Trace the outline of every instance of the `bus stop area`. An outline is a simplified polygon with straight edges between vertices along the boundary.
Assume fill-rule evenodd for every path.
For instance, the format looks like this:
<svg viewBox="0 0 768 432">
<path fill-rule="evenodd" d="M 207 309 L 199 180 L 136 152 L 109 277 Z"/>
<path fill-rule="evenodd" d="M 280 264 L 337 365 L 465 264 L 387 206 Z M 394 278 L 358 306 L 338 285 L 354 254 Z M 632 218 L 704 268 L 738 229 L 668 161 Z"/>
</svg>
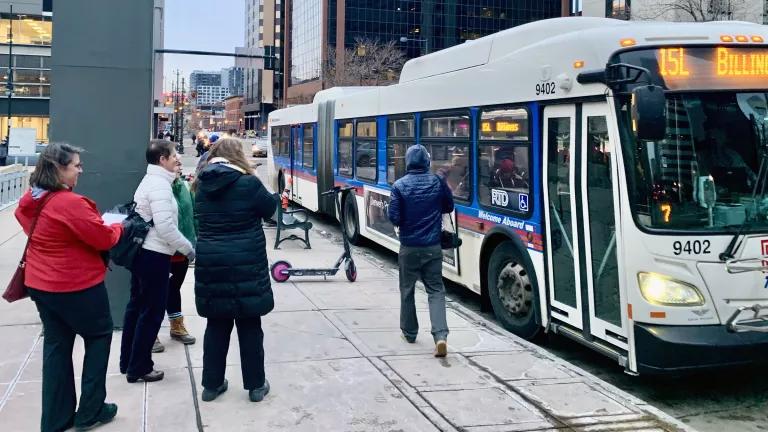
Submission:
<svg viewBox="0 0 768 432">
<path fill-rule="evenodd" d="M 415 345 L 400 339 L 398 274 L 365 254 L 355 253 L 359 281 L 350 284 L 341 274 L 327 280 L 294 277 L 285 283 L 273 285 L 277 308 L 264 318 L 266 369 L 272 390 L 262 403 L 250 403 L 241 383 L 237 339 L 233 333 L 228 359 L 229 390 L 213 402 L 200 401 L 205 319 L 197 316 L 194 305 L 194 274 L 190 270 L 183 288 L 183 306 L 189 330 L 199 341 L 189 347 L 169 340 L 167 327 L 161 328 L 160 337 L 167 351 L 152 355 L 158 369 L 166 371 L 163 382 L 129 384 L 118 369 L 120 334 L 117 330 L 113 338 L 108 377 L 108 400 L 120 405 L 115 421 L 98 430 L 113 431 L 175 430 L 180 431 L 539 431 L 677 431 L 692 430 L 661 411 L 521 339 L 456 302 L 448 301 L 449 353 L 445 359 L 435 359 L 423 286 L 416 295 L 421 330 Z M 42 336 L 40 321 L 32 301 L 24 300 L 15 304 L 0 303 L 0 423 L 7 432 L 40 430 Z M 295 266 L 312 266 L 339 253 L 341 240 L 316 228 L 310 233 L 313 249 L 309 252 L 296 242 L 285 242 L 278 251 L 268 248 L 269 260 L 287 259 Z M 0 280 L 9 280 L 27 239 L 13 217 L 14 205 L 0 212 Z M 79 383 L 83 352 L 82 339 L 75 346 L 75 373 Z M 268 244 L 274 241 L 275 229 L 266 228 Z"/>
</svg>

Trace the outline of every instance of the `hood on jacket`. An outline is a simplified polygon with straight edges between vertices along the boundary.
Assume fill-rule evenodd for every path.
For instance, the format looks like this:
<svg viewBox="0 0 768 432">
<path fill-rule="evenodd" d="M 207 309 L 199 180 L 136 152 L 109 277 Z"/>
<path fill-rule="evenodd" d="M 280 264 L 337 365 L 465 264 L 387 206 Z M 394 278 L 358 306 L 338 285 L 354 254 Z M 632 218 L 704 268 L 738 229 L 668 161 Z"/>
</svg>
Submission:
<svg viewBox="0 0 768 432">
<path fill-rule="evenodd" d="M 18 204 L 19 211 L 24 215 L 31 218 L 35 216 L 42 201 L 42 198 L 52 192 L 35 186 L 30 187 L 30 193 L 24 194 Z"/>
<path fill-rule="evenodd" d="M 424 173 L 428 171 L 430 166 L 430 156 L 425 147 L 421 145 L 413 145 L 407 149 L 405 158 L 406 162 L 406 169 L 408 173 Z"/>
<path fill-rule="evenodd" d="M 208 193 L 216 193 L 230 186 L 241 177 L 243 173 L 222 163 L 211 163 L 203 169 L 199 176 L 198 191 Z"/>
</svg>

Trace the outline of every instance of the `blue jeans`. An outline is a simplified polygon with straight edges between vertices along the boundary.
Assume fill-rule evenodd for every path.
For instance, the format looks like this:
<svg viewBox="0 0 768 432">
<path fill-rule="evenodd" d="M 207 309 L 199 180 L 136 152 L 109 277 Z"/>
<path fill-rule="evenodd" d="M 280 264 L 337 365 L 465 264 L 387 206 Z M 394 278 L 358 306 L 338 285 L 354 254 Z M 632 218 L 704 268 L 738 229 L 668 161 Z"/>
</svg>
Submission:
<svg viewBox="0 0 768 432">
<path fill-rule="evenodd" d="M 120 363 L 120 371 L 131 377 L 140 377 L 152 371 L 154 364 L 151 357 L 152 347 L 164 318 L 167 302 L 170 272 L 170 255 L 142 249 L 137 256 L 132 274 L 130 299 L 126 309 L 122 337 Z"/>
</svg>

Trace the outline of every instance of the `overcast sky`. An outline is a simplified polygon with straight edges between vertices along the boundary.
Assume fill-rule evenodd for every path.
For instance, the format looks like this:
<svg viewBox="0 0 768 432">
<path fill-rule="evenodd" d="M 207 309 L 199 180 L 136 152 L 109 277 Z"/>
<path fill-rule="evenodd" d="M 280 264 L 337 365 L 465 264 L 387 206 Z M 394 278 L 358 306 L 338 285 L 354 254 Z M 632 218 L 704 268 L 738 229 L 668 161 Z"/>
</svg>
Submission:
<svg viewBox="0 0 768 432">
<path fill-rule="evenodd" d="M 164 47 L 170 49 L 184 49 L 223 52 L 234 52 L 235 46 L 244 46 L 245 18 L 245 0 L 165 0 L 165 36 Z M 194 70 L 217 70 L 234 65 L 234 58 L 227 57 L 198 56 L 165 54 L 164 74 L 166 91 L 170 90 L 171 79 L 175 80 L 175 70 L 182 70 L 182 76 L 189 80 L 189 74 Z"/>
</svg>

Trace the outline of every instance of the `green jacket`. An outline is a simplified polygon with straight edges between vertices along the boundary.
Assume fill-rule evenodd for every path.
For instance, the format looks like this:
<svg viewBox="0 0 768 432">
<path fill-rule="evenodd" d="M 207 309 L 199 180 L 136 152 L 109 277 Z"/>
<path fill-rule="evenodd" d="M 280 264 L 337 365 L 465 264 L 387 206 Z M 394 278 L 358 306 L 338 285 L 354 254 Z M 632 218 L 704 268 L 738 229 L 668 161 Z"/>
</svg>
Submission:
<svg viewBox="0 0 768 432">
<path fill-rule="evenodd" d="M 189 188 L 188 184 L 184 181 L 180 179 L 176 179 L 172 184 L 173 193 L 178 205 L 178 227 L 181 233 L 194 245 L 196 244 L 196 225 L 194 219 L 194 197 Z"/>
</svg>

